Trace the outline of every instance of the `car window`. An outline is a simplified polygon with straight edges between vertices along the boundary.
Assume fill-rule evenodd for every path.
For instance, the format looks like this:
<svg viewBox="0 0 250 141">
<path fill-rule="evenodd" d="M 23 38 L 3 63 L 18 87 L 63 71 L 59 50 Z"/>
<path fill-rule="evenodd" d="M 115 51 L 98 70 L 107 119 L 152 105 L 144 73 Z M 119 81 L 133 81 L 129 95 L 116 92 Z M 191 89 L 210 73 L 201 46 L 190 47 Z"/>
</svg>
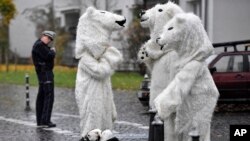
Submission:
<svg viewBox="0 0 250 141">
<path fill-rule="evenodd" d="M 239 72 L 243 71 L 243 56 L 241 55 L 233 55 L 229 56 L 224 56 L 219 59 L 221 60 L 219 60 L 215 63 L 214 67 L 216 67 L 216 71 L 219 72 Z"/>
</svg>

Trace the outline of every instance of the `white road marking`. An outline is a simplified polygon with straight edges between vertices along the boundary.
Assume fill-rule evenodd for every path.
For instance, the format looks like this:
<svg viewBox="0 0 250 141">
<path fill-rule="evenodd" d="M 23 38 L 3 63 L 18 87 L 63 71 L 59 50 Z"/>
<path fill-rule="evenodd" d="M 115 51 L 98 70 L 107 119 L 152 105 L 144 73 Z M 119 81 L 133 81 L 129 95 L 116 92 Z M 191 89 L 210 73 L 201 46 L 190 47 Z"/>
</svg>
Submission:
<svg viewBox="0 0 250 141">
<path fill-rule="evenodd" d="M 21 120 L 12 118 L 7 118 L 3 116 L 0 116 L 0 120 L 13 123 L 16 124 L 18 124 L 31 127 L 36 128 L 38 128 L 36 124 L 36 123 L 28 121 Z M 114 135 L 119 138 L 124 139 L 143 139 L 141 138 L 145 139 L 148 138 L 147 134 L 129 134 L 131 133 L 120 134 L 119 132 L 115 131 L 114 130 Z M 58 134 L 60 134 L 69 136 L 73 137 L 80 138 L 80 133 L 74 133 L 73 131 L 61 129 L 59 128 L 42 128 L 43 130 L 52 131 Z M 119 124 L 129 124 L 131 123 L 122 122 Z M 138 125 L 133 125 L 136 126 L 140 126 Z"/>
<path fill-rule="evenodd" d="M 60 116 L 69 117 L 76 118 L 80 118 L 80 116 L 78 115 L 65 114 L 61 113 L 52 113 L 52 115 Z"/>
<path fill-rule="evenodd" d="M 1 120 L 14 123 L 28 126 L 33 127 L 37 127 L 36 123 L 26 121 L 14 119 L 12 118 L 6 118 L 2 116 L 0 116 L 0 120 Z"/>
<path fill-rule="evenodd" d="M 148 137 L 148 135 L 146 134 L 129 134 L 125 133 L 127 134 L 114 134 L 117 138 L 122 139 L 147 139 Z"/>
<path fill-rule="evenodd" d="M 142 129 L 149 129 L 149 126 L 145 126 L 141 124 L 135 123 L 124 121 L 115 121 L 115 123 L 123 125 L 127 125 L 136 127 Z"/>
<path fill-rule="evenodd" d="M 137 123 L 130 122 L 126 121 L 115 121 L 116 124 L 126 125 L 131 126 L 142 129 L 144 129 L 148 130 L 149 128 L 149 126 L 145 126 L 141 124 Z M 81 117 L 78 115 L 65 114 L 61 113 L 53 113 L 53 115 L 66 117 L 77 118 L 79 119 Z"/>
<path fill-rule="evenodd" d="M 36 123 L 28 121 L 25 121 L 17 119 L 10 118 L 6 118 L 2 116 L 0 116 L 0 120 L 9 122 L 22 125 L 32 127 L 38 128 Z M 43 130 L 53 131 L 54 132 L 59 134 L 68 135 L 74 137 L 80 137 L 79 134 L 81 133 L 75 133 L 71 131 L 67 130 L 65 130 L 58 128 L 43 128 Z"/>
</svg>

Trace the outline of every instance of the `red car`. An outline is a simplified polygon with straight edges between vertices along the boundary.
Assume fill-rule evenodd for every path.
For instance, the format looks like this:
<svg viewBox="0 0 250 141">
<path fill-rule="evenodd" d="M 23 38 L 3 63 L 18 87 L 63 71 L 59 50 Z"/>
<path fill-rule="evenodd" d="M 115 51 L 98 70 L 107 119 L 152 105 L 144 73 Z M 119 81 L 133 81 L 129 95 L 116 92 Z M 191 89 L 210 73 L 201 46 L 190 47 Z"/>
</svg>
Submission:
<svg viewBox="0 0 250 141">
<path fill-rule="evenodd" d="M 219 102 L 250 102 L 250 52 L 246 49 L 250 46 L 245 44 L 250 44 L 250 41 L 235 41 L 237 42 L 232 42 L 213 44 L 215 48 L 218 47 L 224 47 L 224 52 L 213 56 L 208 60 L 209 64 L 208 66 L 210 70 L 213 77 L 215 83 L 219 91 L 220 95 Z M 236 50 L 241 47 L 245 46 L 245 50 L 241 51 Z M 232 47 L 235 49 L 232 51 L 227 51 L 227 47 Z"/>
</svg>

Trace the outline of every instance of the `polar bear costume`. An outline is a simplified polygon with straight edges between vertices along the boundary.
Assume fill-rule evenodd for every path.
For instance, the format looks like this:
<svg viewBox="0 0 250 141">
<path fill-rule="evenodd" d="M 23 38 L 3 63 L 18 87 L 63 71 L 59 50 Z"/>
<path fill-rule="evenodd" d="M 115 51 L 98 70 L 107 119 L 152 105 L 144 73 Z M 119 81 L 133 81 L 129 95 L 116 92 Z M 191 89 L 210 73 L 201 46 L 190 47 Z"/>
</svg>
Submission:
<svg viewBox="0 0 250 141">
<path fill-rule="evenodd" d="M 161 33 L 165 24 L 177 14 L 185 12 L 178 6 L 174 3 L 169 1 L 165 4 L 157 4 L 152 8 L 146 11 L 142 12 L 141 17 L 141 25 L 146 28 L 150 28 L 150 38 L 141 48 L 138 53 L 138 60 L 145 63 L 149 70 L 151 70 L 151 75 L 150 98 L 149 103 L 151 111 L 155 109 L 153 101 L 168 85 L 174 77 L 176 68 L 175 62 L 177 59 L 177 53 L 172 49 L 165 48 L 161 48 L 155 41 L 156 39 Z M 164 119 L 164 134 L 170 141 L 176 137 L 175 132 L 169 132 L 173 131 L 174 127 L 173 123 L 175 118 L 175 114 L 171 114 L 171 118 Z"/>
<path fill-rule="evenodd" d="M 141 25 L 146 28 L 150 28 L 150 40 L 147 41 L 141 48 L 138 53 L 138 59 L 140 62 L 144 62 L 151 71 L 151 76 L 150 97 L 149 104 L 152 109 L 154 109 L 154 106 L 153 101 L 171 81 L 174 75 L 175 66 L 175 60 L 177 59 L 177 55 L 175 51 L 171 49 L 164 48 L 164 50 L 160 48 L 160 47 L 155 41 L 162 31 L 165 24 L 175 15 L 179 13 L 183 13 L 183 10 L 177 5 L 170 1 L 165 4 L 158 4 L 156 5 L 152 8 L 146 11 L 142 12 L 141 17 Z"/>
<path fill-rule="evenodd" d="M 79 61 L 76 79 L 75 96 L 79 111 L 81 122 L 80 121 L 81 134 L 83 138 L 87 133 L 89 131 L 97 128 L 103 130 L 107 129 L 111 129 L 114 121 L 117 115 L 112 92 L 111 86 L 110 77 L 113 73 L 118 63 L 122 62 L 122 55 L 117 49 L 113 47 L 109 47 L 110 41 L 110 36 L 112 31 L 122 29 L 126 20 L 123 16 L 121 16 L 105 11 L 97 10 L 91 7 L 86 10 L 86 12 L 80 17 L 77 28 L 76 44 L 75 57 L 79 59 Z"/>
<path fill-rule="evenodd" d="M 177 139 L 172 141 L 191 141 L 189 134 L 195 131 L 200 135 L 200 141 L 210 141 L 210 126 L 212 117 L 217 101 L 219 94 L 206 64 L 205 61 L 213 52 L 213 48 L 205 30 L 204 29 L 201 20 L 196 15 L 189 13 L 184 14 L 178 14 L 165 25 L 163 33 L 157 41 L 162 46 L 175 49 L 179 55 L 179 59 L 176 61 L 179 67 L 174 78 L 168 86 L 154 101 L 157 111 L 161 118 L 170 118 L 171 113 L 176 113 L 175 126 L 175 130 L 178 135 Z"/>
</svg>

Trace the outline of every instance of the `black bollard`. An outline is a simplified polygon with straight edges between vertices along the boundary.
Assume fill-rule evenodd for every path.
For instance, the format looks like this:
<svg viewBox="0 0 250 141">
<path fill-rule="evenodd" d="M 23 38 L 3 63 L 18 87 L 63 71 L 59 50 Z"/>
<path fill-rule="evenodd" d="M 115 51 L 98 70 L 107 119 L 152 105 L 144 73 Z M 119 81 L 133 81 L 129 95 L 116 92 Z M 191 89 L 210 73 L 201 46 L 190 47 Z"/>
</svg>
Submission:
<svg viewBox="0 0 250 141">
<path fill-rule="evenodd" d="M 154 121 L 152 123 L 154 131 L 154 141 L 164 141 L 164 125 L 163 121 L 162 121 L 157 113 L 156 113 L 154 117 Z"/>
<path fill-rule="evenodd" d="M 154 119 L 156 113 L 157 112 L 151 109 L 149 111 L 150 116 L 149 127 L 149 136 L 148 141 L 154 141 L 154 131 L 153 127 L 154 127 L 152 123 Z"/>
<path fill-rule="evenodd" d="M 26 88 L 26 106 L 25 111 L 30 111 L 31 110 L 30 105 L 29 92 L 29 77 L 28 73 L 25 74 Z"/>
<path fill-rule="evenodd" d="M 164 141 L 164 125 L 160 118 L 155 110 L 149 110 L 150 116 L 150 123 L 149 136 L 149 140 L 147 141 Z"/>
<path fill-rule="evenodd" d="M 192 136 L 192 141 L 199 141 L 199 136 Z"/>
<path fill-rule="evenodd" d="M 161 124 L 163 125 L 157 124 L 152 126 L 154 126 L 154 141 L 164 141 L 164 127 L 163 126 L 165 125 Z"/>
</svg>

